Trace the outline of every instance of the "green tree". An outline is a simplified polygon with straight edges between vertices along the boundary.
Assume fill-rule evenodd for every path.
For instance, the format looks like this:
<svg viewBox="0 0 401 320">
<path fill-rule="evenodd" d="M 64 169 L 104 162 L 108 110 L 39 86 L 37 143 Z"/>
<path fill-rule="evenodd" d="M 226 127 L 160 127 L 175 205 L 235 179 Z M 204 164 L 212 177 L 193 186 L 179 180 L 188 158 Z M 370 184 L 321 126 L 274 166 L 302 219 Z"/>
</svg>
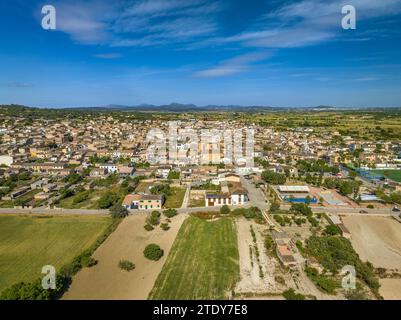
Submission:
<svg viewBox="0 0 401 320">
<path fill-rule="evenodd" d="M 177 210 L 170 208 L 171 209 L 164 210 L 163 213 L 167 218 L 171 218 L 177 215 Z"/>
<path fill-rule="evenodd" d="M 325 230 L 324 230 L 327 235 L 340 235 L 341 233 L 341 229 L 337 226 L 333 224 L 331 224 L 326 226 Z"/>
<path fill-rule="evenodd" d="M 305 300 L 305 296 L 299 293 L 296 293 L 293 288 L 291 288 L 283 292 L 283 295 L 286 300 Z"/>
<path fill-rule="evenodd" d="M 152 211 L 150 215 L 148 216 L 147 221 L 148 224 L 153 225 L 153 226 L 158 224 L 160 219 L 161 214 L 159 213 L 161 212 L 154 210 L 156 211 Z"/>
<path fill-rule="evenodd" d="M 145 249 L 143 253 L 144 253 L 144 255 L 147 259 L 156 261 L 160 259 L 163 256 L 164 252 L 157 244 L 149 244 Z"/>
<path fill-rule="evenodd" d="M 286 182 L 286 178 L 285 174 L 276 173 L 272 171 L 268 170 L 262 172 L 262 176 L 261 176 L 264 181 L 270 184 L 279 185 L 279 184 L 283 184 Z"/>
<path fill-rule="evenodd" d="M 107 192 L 98 200 L 98 204 L 99 208 L 103 209 L 107 209 L 109 208 L 118 201 L 119 198 L 115 193 L 111 192 Z"/>
<path fill-rule="evenodd" d="M 229 207 L 227 206 L 229 205 L 223 205 L 220 209 L 220 213 L 224 215 L 226 215 L 230 213 L 231 211 Z"/>
<path fill-rule="evenodd" d="M 110 211 L 111 216 L 114 218 L 123 218 L 127 216 L 128 216 L 129 212 L 126 208 L 122 206 L 118 203 L 116 203 L 109 209 Z"/>
</svg>

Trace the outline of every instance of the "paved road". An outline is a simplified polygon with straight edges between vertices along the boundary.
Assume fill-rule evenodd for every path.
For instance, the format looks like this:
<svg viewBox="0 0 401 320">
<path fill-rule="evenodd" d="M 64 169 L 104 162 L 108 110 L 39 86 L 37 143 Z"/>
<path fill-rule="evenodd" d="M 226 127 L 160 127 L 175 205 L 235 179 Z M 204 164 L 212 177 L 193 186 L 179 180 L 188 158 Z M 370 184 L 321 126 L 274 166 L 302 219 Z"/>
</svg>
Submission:
<svg viewBox="0 0 401 320">
<path fill-rule="evenodd" d="M 380 208 L 371 209 L 365 208 L 358 208 L 346 207 L 332 208 L 319 206 L 319 207 L 312 206 L 311 208 L 313 212 L 322 212 L 322 211 L 331 213 L 344 214 L 360 214 L 360 211 L 363 210 L 367 212 L 366 214 L 372 214 L 389 215 L 393 213 L 389 208 L 384 209 Z M 283 209 L 289 209 L 291 205 L 281 205 L 280 207 Z"/>
<path fill-rule="evenodd" d="M 2 208 L 0 210 L 0 214 L 40 214 L 63 215 L 102 215 L 109 214 L 109 210 L 70 209 L 11 209 Z M 216 212 L 220 210 L 220 207 L 194 207 L 192 208 L 180 208 L 176 209 L 178 213 L 182 213 L 207 212 Z M 129 214 L 136 214 L 149 213 L 153 210 L 131 210 Z M 228 206 L 232 209 L 252 206 L 249 204 L 245 206 Z"/>
<path fill-rule="evenodd" d="M 251 181 L 246 179 L 243 177 L 241 177 L 241 182 L 244 187 L 248 190 L 248 192 L 250 203 L 251 206 L 255 206 L 259 207 L 262 211 L 268 209 L 269 207 L 269 203 L 267 202 L 265 197 L 261 189 L 255 187 L 255 186 Z"/>
</svg>

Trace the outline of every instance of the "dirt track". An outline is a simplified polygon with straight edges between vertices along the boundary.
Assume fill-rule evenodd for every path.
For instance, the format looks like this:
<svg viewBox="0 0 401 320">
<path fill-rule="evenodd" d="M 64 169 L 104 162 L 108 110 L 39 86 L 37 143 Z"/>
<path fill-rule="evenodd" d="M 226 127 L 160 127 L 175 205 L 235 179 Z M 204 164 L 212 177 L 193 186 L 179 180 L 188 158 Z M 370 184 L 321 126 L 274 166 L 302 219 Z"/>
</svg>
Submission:
<svg viewBox="0 0 401 320">
<path fill-rule="evenodd" d="M 181 214 L 173 218 L 168 231 L 163 231 L 160 227 L 156 227 L 155 230 L 149 232 L 144 229 L 146 214 L 128 216 L 118 228 L 98 249 L 94 254 L 94 258 L 98 260 L 98 264 L 94 267 L 82 269 L 74 278 L 70 288 L 63 297 L 63 299 L 105 299 L 109 300 L 118 299 L 147 299 L 149 293 L 166 259 L 180 227 L 187 215 Z M 143 255 L 144 248 L 151 243 L 155 243 L 161 246 L 164 251 L 164 257 L 156 262 L 147 260 Z M 127 259 L 133 262 L 137 267 L 129 273 L 118 268 L 118 262 L 122 259 Z"/>
</svg>

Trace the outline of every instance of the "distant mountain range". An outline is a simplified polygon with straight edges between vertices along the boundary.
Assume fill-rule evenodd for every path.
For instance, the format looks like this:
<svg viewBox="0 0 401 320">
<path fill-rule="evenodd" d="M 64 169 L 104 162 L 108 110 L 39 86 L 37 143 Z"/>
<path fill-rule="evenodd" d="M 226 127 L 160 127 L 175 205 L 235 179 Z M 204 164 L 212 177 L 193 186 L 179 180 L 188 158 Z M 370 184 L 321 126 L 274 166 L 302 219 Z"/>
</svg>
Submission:
<svg viewBox="0 0 401 320">
<path fill-rule="evenodd" d="M 252 106 L 230 105 L 212 105 L 200 106 L 193 104 L 170 103 L 172 104 L 160 105 L 144 104 L 133 106 L 119 105 L 111 104 L 113 105 L 91 107 L 77 108 L 72 108 L 75 109 L 94 110 L 105 111 L 109 110 L 132 111 L 137 111 L 148 112 L 152 111 L 167 112 L 211 112 L 215 111 L 228 112 L 261 112 L 272 111 L 299 110 L 308 111 L 314 110 L 318 111 L 329 110 L 346 110 L 365 109 L 363 108 L 340 108 L 332 106 L 303 107 L 282 107 L 260 106 L 250 105 Z"/>
<path fill-rule="evenodd" d="M 221 105 L 215 105 L 199 106 L 192 104 L 171 103 L 171 104 L 162 105 L 144 104 L 134 106 L 120 105 L 115 104 L 102 106 L 86 107 L 74 107 L 56 108 L 58 107 L 50 108 L 44 107 L 34 108 L 18 105 L 0 105 L 0 108 L 10 107 L 13 108 L 34 109 L 69 110 L 80 111 L 78 110 L 87 111 L 97 111 L 101 112 L 114 111 L 130 112 L 134 111 L 139 112 L 172 112 L 176 113 L 191 112 L 267 112 L 290 111 L 335 111 L 358 110 L 382 110 L 387 109 L 396 110 L 401 109 L 401 107 L 396 108 L 376 107 L 378 108 L 358 107 L 343 107 L 327 106 L 305 107 L 282 107 L 260 106 Z"/>
</svg>

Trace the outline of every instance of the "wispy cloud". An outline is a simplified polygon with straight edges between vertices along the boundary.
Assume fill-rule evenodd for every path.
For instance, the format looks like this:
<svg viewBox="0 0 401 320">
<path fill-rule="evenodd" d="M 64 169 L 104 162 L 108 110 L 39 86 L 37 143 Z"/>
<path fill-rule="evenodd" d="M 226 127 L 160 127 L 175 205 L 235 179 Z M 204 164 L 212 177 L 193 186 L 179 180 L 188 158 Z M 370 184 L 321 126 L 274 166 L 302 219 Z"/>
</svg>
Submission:
<svg viewBox="0 0 401 320">
<path fill-rule="evenodd" d="M 268 58 L 274 54 L 271 52 L 268 53 L 258 53 L 246 54 L 238 56 L 222 62 L 216 66 L 206 69 L 195 72 L 194 75 L 198 77 L 220 77 L 237 74 L 249 70 L 253 64 L 259 62 Z"/>
<path fill-rule="evenodd" d="M 92 55 L 96 58 L 103 59 L 117 59 L 121 57 L 122 57 L 122 55 L 118 53 L 104 53 L 100 54 L 96 54 Z"/>
<path fill-rule="evenodd" d="M 197 48 L 201 42 L 204 46 L 211 44 L 218 46 L 230 44 L 249 47 L 286 48 L 312 45 L 337 38 L 341 33 L 342 5 L 351 4 L 356 7 L 358 22 L 371 18 L 394 15 L 401 12 L 401 0 L 330 0 L 303 0 L 280 5 L 270 12 L 262 13 L 259 19 L 237 34 L 228 34 L 222 35 L 218 13 L 222 11 L 228 3 L 224 4 L 220 1 L 202 0 L 120 0 L 112 3 L 106 0 L 74 0 L 70 1 L 60 0 L 56 3 L 58 15 L 58 29 L 69 34 L 74 41 L 86 44 L 106 44 L 114 47 L 125 46 L 139 46 L 178 45 L 188 48 Z M 360 34 L 346 40 L 350 41 L 367 41 L 371 37 Z"/>
<path fill-rule="evenodd" d="M 361 82 L 372 81 L 376 81 L 380 79 L 376 77 L 361 77 L 363 78 L 358 78 L 354 79 L 354 81 Z"/>
<path fill-rule="evenodd" d="M 339 0 L 304 0 L 279 7 L 279 8 L 265 15 L 263 19 L 255 26 L 246 31 L 232 37 L 228 37 L 223 41 L 230 42 L 240 42 L 245 45 L 253 47 L 285 48 L 292 47 L 301 47 L 318 43 L 333 39 L 339 36 L 341 30 L 341 21 L 343 17 L 341 10 L 344 5 L 351 4 L 356 7 L 358 21 L 388 15 L 393 15 L 401 12 L 401 0 L 384 0 L 380 1 L 372 0 L 355 0 L 351 1 Z M 368 41 L 369 37 L 353 37 L 352 41 Z"/>
<path fill-rule="evenodd" d="M 13 88 L 29 88 L 33 87 L 33 84 L 29 83 L 19 82 L 8 82 L 10 83 L 6 83 L 2 86 Z"/>
<path fill-rule="evenodd" d="M 56 5 L 58 14 L 58 29 L 70 35 L 74 41 L 84 44 L 107 44 L 113 47 L 126 46 L 145 46 L 175 44 L 183 42 L 193 41 L 199 38 L 213 36 L 218 27 L 214 13 L 220 11 L 221 7 L 218 2 L 210 2 L 206 0 L 169 0 L 152 0 L 126 1 L 120 0 L 115 4 L 105 0 L 91 0 L 85 2 L 77 0 L 73 1 L 61 1 Z"/>
</svg>

